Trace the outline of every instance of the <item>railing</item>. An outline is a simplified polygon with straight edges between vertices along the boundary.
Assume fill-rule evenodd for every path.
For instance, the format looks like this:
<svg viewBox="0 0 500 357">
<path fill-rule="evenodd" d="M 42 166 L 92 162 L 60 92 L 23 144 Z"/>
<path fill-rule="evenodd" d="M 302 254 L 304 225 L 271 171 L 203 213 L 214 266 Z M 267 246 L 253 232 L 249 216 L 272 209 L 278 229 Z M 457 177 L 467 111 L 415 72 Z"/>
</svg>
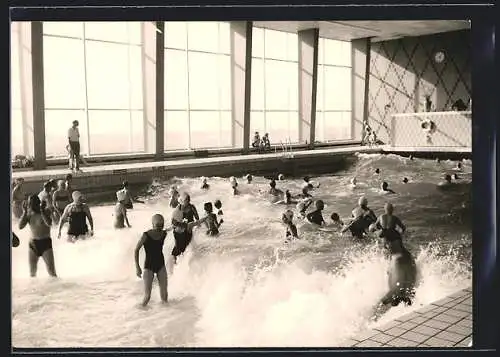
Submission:
<svg viewBox="0 0 500 357">
<path fill-rule="evenodd" d="M 472 143 L 472 111 L 452 111 L 450 112 L 437 112 L 405 113 L 395 114 L 391 115 L 390 126 L 390 146 L 393 148 L 406 148 L 415 150 L 424 149 L 434 149 L 439 151 L 456 150 L 471 151 Z"/>
</svg>

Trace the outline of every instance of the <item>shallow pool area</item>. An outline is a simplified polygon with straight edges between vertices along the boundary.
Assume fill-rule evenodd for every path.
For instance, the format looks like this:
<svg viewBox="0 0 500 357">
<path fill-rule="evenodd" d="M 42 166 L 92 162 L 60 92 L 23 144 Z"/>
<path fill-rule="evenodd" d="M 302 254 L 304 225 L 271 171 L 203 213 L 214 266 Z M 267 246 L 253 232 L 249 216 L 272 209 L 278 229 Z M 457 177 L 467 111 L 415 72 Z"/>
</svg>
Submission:
<svg viewBox="0 0 500 357">
<path fill-rule="evenodd" d="M 284 245 L 284 228 L 279 217 L 287 206 L 271 204 L 260 191 L 268 191 L 268 180 L 256 176 L 251 184 L 238 177 L 241 195 L 233 197 L 227 178 L 209 177 L 210 190 L 202 191 L 200 178 L 176 178 L 178 190 L 190 192 L 192 202 L 203 216 L 203 203 L 220 199 L 223 205 L 224 221 L 218 238 L 206 236 L 203 228 L 195 231 L 193 242 L 179 262 L 169 280 L 169 305 L 160 305 L 158 287 L 154 285 L 152 300 L 147 308 L 139 308 L 144 285 L 135 275 L 133 252 L 141 233 L 150 228 L 151 215 L 161 213 L 169 220 L 172 209 L 168 205 L 168 188 L 175 181 L 157 182 L 144 189 L 145 204 L 136 204 L 129 217 L 132 228 L 118 231 L 112 228 L 112 202 L 91 207 L 95 223 L 95 238 L 69 245 L 64 239 L 53 241 L 58 279 L 48 279 L 43 262 L 39 262 L 39 278 L 29 279 L 27 229 L 19 231 L 13 221 L 13 229 L 21 240 L 21 245 L 12 251 L 12 343 L 15 347 L 341 347 L 360 331 L 388 322 L 472 284 L 471 241 L 471 183 L 472 161 L 463 160 L 461 172 L 455 170 L 456 162 L 405 158 L 397 155 L 358 154 L 355 164 L 345 171 L 311 178 L 321 186 L 311 194 L 326 203 L 325 220 L 335 211 L 346 221 L 360 196 L 365 195 L 377 215 L 382 213 L 384 202 L 391 201 L 395 207 L 395 213 L 409 228 L 403 239 L 417 260 L 421 279 L 413 306 L 396 306 L 375 324 L 369 318 L 371 309 L 386 291 L 386 271 L 388 265 L 381 242 L 374 238 L 364 243 L 355 243 L 348 234 L 341 236 L 336 232 L 320 231 L 296 219 L 301 239 L 290 245 Z M 287 178 L 276 183 L 278 188 L 299 194 L 302 178 Z M 450 190 L 439 190 L 436 186 L 445 173 L 460 175 Z M 381 194 L 379 188 L 381 181 L 387 181 L 396 194 Z M 170 231 L 163 252 L 168 257 L 173 246 L 173 235 Z M 350 179 L 355 176 L 360 184 L 354 189 L 350 187 Z M 375 168 L 380 168 L 380 174 L 374 174 Z M 141 264 L 145 256 L 141 250 Z"/>
</svg>

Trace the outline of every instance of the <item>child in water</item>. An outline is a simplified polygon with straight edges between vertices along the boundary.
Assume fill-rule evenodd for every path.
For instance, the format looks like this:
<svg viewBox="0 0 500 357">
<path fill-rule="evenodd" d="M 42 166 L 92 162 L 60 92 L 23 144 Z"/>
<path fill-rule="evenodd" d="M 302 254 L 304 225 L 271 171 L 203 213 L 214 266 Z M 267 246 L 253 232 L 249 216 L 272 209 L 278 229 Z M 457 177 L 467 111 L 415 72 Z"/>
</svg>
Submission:
<svg viewBox="0 0 500 357">
<path fill-rule="evenodd" d="M 309 222 L 320 226 L 326 224 L 322 215 L 322 211 L 324 208 L 324 202 L 321 200 L 317 200 L 315 203 L 316 210 L 307 214 L 306 217 Z"/>
<path fill-rule="evenodd" d="M 289 243 L 290 242 L 294 239 L 299 239 L 297 229 L 294 223 L 293 222 L 293 213 L 291 210 L 287 210 L 283 213 L 282 217 L 282 221 L 286 226 L 286 236 L 285 243 Z"/>
<path fill-rule="evenodd" d="M 217 236 L 219 233 L 219 228 L 222 223 L 223 223 L 223 219 L 222 218 L 219 222 L 217 219 L 217 215 L 213 213 L 213 207 L 211 202 L 207 202 L 204 204 L 204 208 L 206 215 L 203 219 L 207 227 L 207 231 L 206 234 L 210 236 Z"/>
<path fill-rule="evenodd" d="M 342 220 L 340 218 L 338 213 L 334 212 L 335 213 L 332 213 L 330 217 L 332 221 L 332 226 L 339 227 L 345 226 Z"/>
<path fill-rule="evenodd" d="M 220 200 L 216 200 L 214 203 L 214 205 L 217 210 L 217 214 L 218 216 L 222 216 L 223 214 L 222 208 L 222 204 Z"/>
<path fill-rule="evenodd" d="M 206 177 L 202 177 L 202 184 L 201 189 L 207 190 L 207 188 L 208 190 L 210 186 L 207 182 L 207 178 Z"/>
<path fill-rule="evenodd" d="M 233 192 L 233 195 L 237 195 L 239 194 L 239 190 L 237 189 L 238 185 L 238 183 L 235 177 L 233 176 L 231 176 L 229 180 L 230 181 Z"/>
</svg>

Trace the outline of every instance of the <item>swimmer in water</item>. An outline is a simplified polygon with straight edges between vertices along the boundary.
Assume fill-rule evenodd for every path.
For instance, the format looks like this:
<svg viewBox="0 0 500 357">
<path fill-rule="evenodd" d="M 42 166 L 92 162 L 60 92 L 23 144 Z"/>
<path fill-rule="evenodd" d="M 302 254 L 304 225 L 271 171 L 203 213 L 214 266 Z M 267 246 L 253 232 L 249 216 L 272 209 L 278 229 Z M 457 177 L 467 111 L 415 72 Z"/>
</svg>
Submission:
<svg viewBox="0 0 500 357">
<path fill-rule="evenodd" d="M 201 189 L 206 190 L 208 190 L 210 186 L 207 182 L 207 178 L 206 177 L 202 177 L 202 182 Z"/>
<path fill-rule="evenodd" d="M 312 196 L 313 195 L 309 194 L 309 189 L 307 187 L 303 187 L 302 190 L 301 194 L 297 195 L 298 198 L 304 199 L 308 198 L 312 198 Z"/>
<path fill-rule="evenodd" d="M 443 181 L 439 183 L 438 182 L 438 187 L 441 188 L 446 188 L 451 186 L 452 184 L 452 179 L 451 175 L 447 174 L 446 174 Z"/>
<path fill-rule="evenodd" d="M 170 197 L 169 205 L 171 208 L 175 208 L 178 206 L 179 202 L 179 193 L 176 186 L 174 185 L 172 186 L 171 186 L 169 191 Z"/>
<path fill-rule="evenodd" d="M 232 192 L 233 190 L 233 195 L 237 195 L 239 194 L 239 190 L 237 189 L 238 185 L 238 183 L 235 177 L 233 176 L 231 176 L 229 180 L 231 184 Z"/>
<path fill-rule="evenodd" d="M 133 199 L 129 187 L 129 183 L 128 181 L 124 181 L 122 184 L 122 187 L 121 192 L 122 190 L 125 194 L 124 204 L 127 209 L 133 209 L 133 204 L 134 200 L 136 203 L 145 203 L 142 201 L 137 199 Z"/>
<path fill-rule="evenodd" d="M 306 218 L 306 212 L 313 202 L 314 201 L 310 198 L 306 198 L 302 200 L 297 204 L 296 208 L 299 212 L 299 213 L 302 218 Z"/>
<path fill-rule="evenodd" d="M 17 235 L 13 232 L 12 233 L 12 247 L 14 247 L 14 248 L 19 246 L 20 245 L 20 241 Z"/>
<path fill-rule="evenodd" d="M 385 181 L 383 183 L 382 181 L 380 188 L 383 194 L 384 193 L 388 193 L 393 194 L 396 192 L 389 188 L 389 184 Z"/>
<path fill-rule="evenodd" d="M 171 253 L 173 262 L 175 264 L 179 255 L 183 254 L 191 242 L 193 235 L 192 228 L 196 225 L 200 224 L 198 213 L 195 206 L 190 203 L 190 195 L 184 192 L 180 197 L 178 206 L 173 210 L 172 217 L 172 222 L 175 245 Z"/>
<path fill-rule="evenodd" d="M 285 243 L 289 243 L 290 242 L 294 239 L 298 239 L 298 232 L 296 227 L 294 223 L 293 222 L 293 213 L 291 210 L 287 210 L 283 213 L 282 217 L 282 221 L 286 226 L 286 236 Z"/>
<path fill-rule="evenodd" d="M 401 240 L 395 240 L 390 243 L 389 248 L 391 259 L 388 275 L 388 280 L 389 292 L 382 298 L 380 302 L 375 308 L 373 320 L 376 320 L 392 306 L 397 306 L 402 302 L 407 306 L 412 305 L 412 300 L 415 295 L 415 287 L 417 283 L 417 268 L 415 260 L 411 253 L 404 247 Z"/>
<path fill-rule="evenodd" d="M 278 180 L 281 181 L 282 181 L 286 178 L 285 177 L 283 174 L 279 174 L 278 176 Z"/>
<path fill-rule="evenodd" d="M 460 171 L 462 170 L 462 163 L 460 162 L 458 162 L 455 168 L 455 170 Z"/>
<path fill-rule="evenodd" d="M 304 183 L 303 181 L 302 188 L 307 188 L 308 191 L 313 189 L 321 187 L 320 186 L 319 182 L 317 185 L 318 186 L 314 186 L 312 181 L 311 181 L 309 176 L 305 176 L 303 179 Z"/>
<path fill-rule="evenodd" d="M 458 175 L 455 173 L 453 174 L 452 175 L 452 180 L 454 180 L 455 181 L 460 179 Z"/>
<path fill-rule="evenodd" d="M 357 179 L 358 178 L 354 177 L 350 180 L 350 184 L 351 188 L 356 188 L 357 186 Z"/>
<path fill-rule="evenodd" d="M 407 184 L 409 181 L 407 177 L 404 177 L 402 181 L 404 184 Z"/>
<path fill-rule="evenodd" d="M 367 206 L 368 201 L 363 195 L 358 201 L 358 206 L 352 212 L 352 216 L 353 218 L 350 224 L 346 226 L 342 229 L 342 233 L 349 230 L 354 238 L 363 239 L 366 233 L 366 231 L 372 223 L 376 222 L 377 218 L 373 211 Z"/>
<path fill-rule="evenodd" d="M 283 191 L 280 190 L 276 188 L 276 182 L 275 180 L 271 180 L 269 184 L 270 186 L 268 193 L 269 194 L 275 197 L 275 198 L 282 199 L 284 195 Z"/>
<path fill-rule="evenodd" d="M 167 234 L 168 230 L 164 230 L 164 217 L 159 214 L 155 214 L 152 218 L 152 229 L 143 233 L 134 251 L 134 257 L 136 268 L 136 274 L 140 279 L 142 276 L 144 283 L 144 297 L 142 302 L 142 306 L 146 306 L 150 300 L 154 276 L 156 275 L 159 287 L 161 300 L 164 304 L 168 302 L 168 279 L 163 252 L 163 247 Z M 144 270 L 141 270 L 139 263 L 139 251 L 144 246 L 145 254 Z"/>
<path fill-rule="evenodd" d="M 309 222 L 321 226 L 326 224 L 322 215 L 322 212 L 324 208 L 324 202 L 321 200 L 317 200 L 315 203 L 315 210 L 307 214 L 306 217 Z"/>
<path fill-rule="evenodd" d="M 214 206 L 217 210 L 217 214 L 218 216 L 222 216 L 223 214 L 222 208 L 222 204 L 220 200 L 215 200 L 214 205 Z"/>
<path fill-rule="evenodd" d="M 19 229 L 23 229 L 29 224 L 31 235 L 29 246 L 29 256 L 30 276 L 35 278 L 37 271 L 37 266 L 39 258 L 42 257 L 46 265 L 47 270 L 50 276 L 57 277 L 54 260 L 52 244 L 52 240 L 50 236 L 50 228 L 52 224 L 51 217 L 51 211 L 47 209 L 47 205 L 46 201 L 40 201 L 38 195 L 33 195 L 29 197 L 28 202 L 23 205 L 23 214 L 19 223 Z"/>
<path fill-rule="evenodd" d="M 66 206 L 71 202 L 70 194 L 66 188 L 66 184 L 64 180 L 58 180 L 58 189 L 54 192 L 52 196 L 52 200 L 54 208 L 54 213 L 55 223 L 58 223 L 60 218 L 62 215 Z"/>
<path fill-rule="evenodd" d="M 52 198 L 53 194 L 52 193 L 52 185 L 53 185 L 51 181 L 48 181 L 44 183 L 43 189 L 38 195 L 40 202 L 45 202 L 45 205 L 50 212 L 51 217 L 53 217 L 54 213 L 53 212 L 54 210 Z"/>
<path fill-rule="evenodd" d="M 296 204 L 299 202 L 292 198 L 291 192 L 288 190 L 286 190 L 284 196 L 284 203 L 288 205 L 289 204 Z"/>
<path fill-rule="evenodd" d="M 217 236 L 219 233 L 219 228 L 222 223 L 223 223 L 223 219 L 219 220 L 218 222 L 217 215 L 213 213 L 213 206 L 211 202 L 206 202 L 204 205 L 205 217 L 203 218 L 202 219 L 206 225 L 207 229 L 206 234 L 210 236 Z"/>
<path fill-rule="evenodd" d="M 253 179 L 253 176 L 251 174 L 247 174 L 246 176 L 245 174 L 245 178 L 247 182 L 247 184 L 251 184 Z"/>
<path fill-rule="evenodd" d="M 126 193 L 122 190 L 116 192 L 117 202 L 114 208 L 114 229 L 120 229 L 125 228 L 125 222 L 130 229 L 131 227 L 128 219 L 127 212 L 127 208 L 125 202 L 126 197 Z"/>
<path fill-rule="evenodd" d="M 65 183 L 66 189 L 69 193 L 71 195 L 73 190 L 72 183 L 73 178 L 72 174 L 67 174 L 65 178 Z"/>
<path fill-rule="evenodd" d="M 375 169 L 375 174 L 378 175 L 380 174 L 380 169 L 378 168 Z"/>
<path fill-rule="evenodd" d="M 15 180 L 14 186 L 12 190 L 12 211 L 15 218 L 20 219 L 23 214 L 23 202 L 24 202 L 26 198 L 26 194 L 23 188 L 24 183 L 24 179 L 23 178 L 19 178 Z"/>
<path fill-rule="evenodd" d="M 386 203 L 384 207 L 385 213 L 379 216 L 376 222 L 369 226 L 369 230 L 372 232 L 379 230 L 381 231 L 379 235 L 380 238 L 384 238 L 387 248 L 389 244 L 396 240 L 402 240 L 402 234 L 406 231 L 406 227 L 399 218 L 393 215 L 394 210 L 394 206 L 390 203 Z M 401 232 L 398 231 L 398 227 L 399 229 Z"/>
<path fill-rule="evenodd" d="M 66 206 L 59 222 L 58 235 L 58 240 L 61 236 L 61 230 L 65 222 L 68 221 L 68 229 L 67 233 L 69 242 L 74 242 L 80 239 L 85 239 L 87 235 L 93 236 L 94 227 L 93 220 L 90 210 L 87 204 L 83 202 L 83 195 L 78 191 L 73 191 L 72 196 L 73 202 Z M 87 220 L 89 221 L 90 226 L 90 230 L 88 229 Z"/>
<path fill-rule="evenodd" d="M 331 214 L 330 218 L 332 222 L 332 226 L 338 227 L 342 227 L 344 226 L 344 222 L 340 219 L 340 217 L 338 213 L 335 212 Z"/>
</svg>

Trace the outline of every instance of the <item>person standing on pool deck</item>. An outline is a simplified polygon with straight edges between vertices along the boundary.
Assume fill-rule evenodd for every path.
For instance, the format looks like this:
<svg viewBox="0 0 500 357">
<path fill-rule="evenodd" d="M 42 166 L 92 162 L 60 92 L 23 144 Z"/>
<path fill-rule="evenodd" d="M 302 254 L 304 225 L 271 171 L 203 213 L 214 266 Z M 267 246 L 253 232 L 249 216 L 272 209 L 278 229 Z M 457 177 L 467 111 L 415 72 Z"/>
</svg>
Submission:
<svg viewBox="0 0 500 357">
<path fill-rule="evenodd" d="M 78 127 L 79 123 L 77 119 L 72 122 L 72 127 L 69 128 L 68 133 L 68 138 L 71 154 L 70 164 L 69 166 L 70 170 L 81 171 L 79 167 L 80 157 L 80 141 L 79 143 L 80 135 Z"/>
<path fill-rule="evenodd" d="M 23 178 L 19 178 L 15 180 L 14 187 L 12 191 L 12 211 L 14 215 L 14 217 L 18 219 L 22 217 L 23 211 L 23 202 L 25 201 L 26 195 L 23 188 L 24 180 Z"/>
<path fill-rule="evenodd" d="M 134 251 L 134 257 L 136 268 L 136 274 L 140 279 L 142 276 L 144 283 L 144 297 L 142 302 L 142 306 L 146 306 L 150 300 L 154 276 L 156 275 L 160 291 L 160 297 L 163 303 L 168 303 L 168 279 L 163 252 L 163 247 L 167 234 L 167 230 L 164 230 L 164 217 L 159 214 L 155 214 L 152 218 L 152 229 L 143 233 Z M 145 253 L 144 272 L 141 268 L 139 262 L 139 251 L 144 246 Z"/>
<path fill-rule="evenodd" d="M 65 209 L 59 223 L 58 234 L 59 239 L 61 236 L 61 229 L 65 222 L 68 221 L 68 242 L 74 242 L 79 239 L 85 239 L 87 235 L 93 236 L 94 225 L 92 216 L 89 208 L 87 204 L 83 202 L 83 197 L 80 191 L 73 191 L 72 196 L 73 202 L 68 205 Z M 89 231 L 86 220 L 88 219 L 90 226 L 90 231 Z"/>
<path fill-rule="evenodd" d="M 192 231 L 193 224 L 195 221 L 199 221 L 199 216 L 195 206 L 190 203 L 190 195 L 184 192 L 181 195 L 179 199 L 179 205 L 174 210 L 172 214 L 172 222 L 175 245 L 172 251 L 173 261 L 176 262 L 178 256 L 184 253 L 187 247 L 191 242 L 193 234 Z"/>
<path fill-rule="evenodd" d="M 376 222 L 370 225 L 370 231 L 381 230 L 379 237 L 384 238 L 387 246 L 392 242 L 396 240 L 402 240 L 401 234 L 406 231 L 406 227 L 399 218 L 393 215 L 394 208 L 391 203 L 386 203 L 384 207 L 385 213 L 379 216 Z M 397 230 L 398 227 L 401 231 L 401 233 Z"/>
<path fill-rule="evenodd" d="M 39 258 L 42 257 L 46 265 L 49 275 L 53 277 L 57 277 L 54 260 L 52 244 L 52 240 L 50 236 L 50 228 L 52 223 L 50 211 L 47 209 L 45 200 L 42 203 L 37 195 L 33 195 L 29 197 L 28 202 L 23 205 L 23 215 L 19 223 L 19 229 L 24 229 L 26 225 L 29 225 L 31 233 L 31 239 L 29 245 L 29 256 L 30 276 L 35 278 L 37 271 L 37 266 Z"/>
</svg>

